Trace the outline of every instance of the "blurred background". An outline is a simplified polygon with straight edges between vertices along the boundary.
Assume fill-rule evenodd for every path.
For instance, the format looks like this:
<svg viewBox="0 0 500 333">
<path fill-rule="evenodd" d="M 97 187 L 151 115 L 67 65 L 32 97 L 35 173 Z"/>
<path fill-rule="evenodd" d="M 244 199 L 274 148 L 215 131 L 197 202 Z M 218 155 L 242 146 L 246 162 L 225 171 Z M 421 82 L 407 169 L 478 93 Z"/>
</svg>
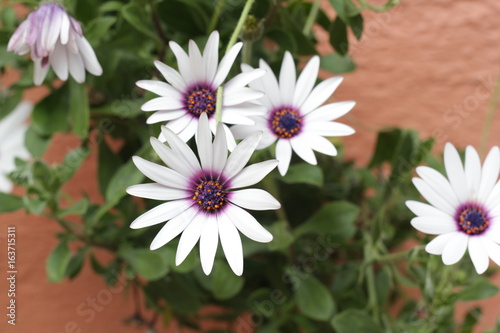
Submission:
<svg viewBox="0 0 500 333">
<path fill-rule="evenodd" d="M 336 100 L 355 100 L 358 104 L 344 120 L 357 130 L 355 135 L 344 138 L 346 157 L 361 165 L 369 161 L 378 129 L 394 125 L 418 130 L 422 138 L 436 137 L 435 154 L 440 153 L 448 140 L 461 149 L 470 144 L 478 148 L 487 110 L 499 75 L 500 53 L 500 2 L 493 0 L 474 1 L 470 0 L 440 0 L 430 1 L 404 0 L 400 5 L 385 13 L 363 12 L 365 27 L 362 39 L 358 42 L 352 35 L 349 52 L 358 67 L 355 71 L 344 75 L 344 81 L 332 97 Z M 53 285 L 46 280 L 45 260 L 58 242 L 53 235 L 59 231 L 59 226 L 48 219 L 26 215 L 21 212 L 0 215 L 0 227 L 16 226 L 17 236 L 18 291 L 17 296 L 17 322 L 15 327 L 8 325 L 3 314 L 0 323 L 0 332 L 74 333 L 143 332 L 133 326 L 134 296 L 129 288 L 108 289 L 102 278 L 93 274 L 87 262 L 82 273 L 75 280 Z M 101 200 L 96 181 L 96 155 L 94 152 L 64 189 L 75 198 L 87 195 L 93 200 Z M 71 135 L 59 135 L 43 157 L 48 161 L 60 161 L 69 150 L 78 147 L 79 139 Z M 493 327 L 499 310 L 500 295 L 480 303 L 483 307 L 483 316 L 477 332 Z M 332 53 L 321 28 L 315 27 L 314 32 L 319 42 L 318 49 L 321 54 Z M 500 145 L 500 116 L 496 116 L 493 123 L 493 132 L 487 146 Z M 0 276 L 0 306 L 5 309 L 7 283 L 4 272 Z M 43 88 L 27 91 L 25 98 L 36 101 L 44 94 Z M 1 84 L 7 86 L 17 78 L 15 73 L 8 73 L 1 80 Z M 0 229 L 0 247 L 6 245 L 5 232 Z M 0 258 L 0 272 L 6 271 L 6 258 Z M 465 307 L 476 305 L 469 302 L 455 315 L 463 315 Z M 160 332 L 182 332 L 175 327 Z M 500 287 L 500 276 L 496 274 L 493 279 Z M 106 261 L 106 254 L 102 253 L 101 260 Z M 330 5 L 325 2 L 325 9 Z"/>
</svg>

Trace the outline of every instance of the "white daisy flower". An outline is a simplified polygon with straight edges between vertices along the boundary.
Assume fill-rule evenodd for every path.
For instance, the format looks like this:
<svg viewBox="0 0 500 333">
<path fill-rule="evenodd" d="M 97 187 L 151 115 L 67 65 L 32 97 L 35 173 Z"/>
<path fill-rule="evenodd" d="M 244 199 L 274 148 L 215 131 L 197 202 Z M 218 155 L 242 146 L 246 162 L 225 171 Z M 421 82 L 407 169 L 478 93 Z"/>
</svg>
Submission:
<svg viewBox="0 0 500 333">
<path fill-rule="evenodd" d="M 500 266 L 500 183 L 498 179 L 500 168 L 500 151 L 498 147 L 492 147 L 482 166 L 478 155 L 474 148 L 470 146 L 466 147 L 465 160 L 465 166 L 463 166 L 458 152 L 451 143 L 447 143 L 444 152 L 444 161 L 447 178 L 437 171 L 429 167 L 421 166 L 416 169 L 420 178 L 414 178 L 413 183 L 429 204 L 413 201 L 405 202 L 411 211 L 417 215 L 411 222 L 416 229 L 427 234 L 438 235 L 425 248 L 428 253 L 442 256 L 443 263 L 447 265 L 454 264 L 460 260 L 467 249 L 478 274 L 485 272 L 488 267 L 490 258 Z"/>
<path fill-rule="evenodd" d="M 76 82 L 83 83 L 85 79 L 85 70 L 94 75 L 98 76 L 102 75 L 102 69 L 91 46 L 83 35 L 79 23 L 67 13 L 65 9 L 58 4 L 49 2 L 42 5 L 28 15 L 27 19 L 20 25 L 9 40 L 7 50 L 23 56 L 31 51 L 31 58 L 34 62 L 34 85 L 40 85 L 45 78 L 50 66 L 61 80 L 67 80 L 69 72 Z"/>
<path fill-rule="evenodd" d="M 190 40 L 189 45 L 189 55 L 176 43 L 171 41 L 169 45 L 177 59 L 179 72 L 156 60 L 155 65 L 165 78 L 168 83 L 150 80 L 142 80 L 137 82 L 138 86 L 161 96 L 145 103 L 141 109 L 145 111 L 157 111 L 148 118 L 147 123 L 167 122 L 166 126 L 186 142 L 195 134 L 199 118 L 202 113 L 207 113 L 211 130 L 215 134 L 216 124 L 216 115 L 217 89 L 223 84 L 236 57 L 242 47 L 242 43 L 236 43 L 218 64 L 219 33 L 215 31 L 210 35 L 202 55 L 194 41 Z M 255 124 L 248 116 L 261 114 L 266 111 L 252 100 L 262 97 L 264 93 L 244 86 L 250 82 L 264 75 L 264 70 L 255 70 L 245 73 L 241 73 L 223 85 L 222 108 L 222 115 L 221 122 L 225 124 Z M 227 126 L 223 125 L 228 142 L 228 146 L 231 151 L 236 145 L 234 138 Z"/>
<path fill-rule="evenodd" d="M 134 185 L 128 188 L 127 192 L 132 195 L 150 199 L 168 201 L 143 214 L 131 223 L 131 228 L 141 228 L 168 221 L 153 240 L 150 249 L 158 249 L 182 233 L 176 255 L 176 265 L 181 264 L 198 241 L 200 241 L 200 256 L 203 270 L 207 275 L 211 272 L 220 236 L 221 245 L 230 266 L 236 275 L 241 275 L 243 271 L 243 258 L 242 245 L 238 230 L 252 240 L 265 243 L 272 240 L 272 235 L 258 223 L 256 219 L 243 209 L 260 210 L 280 209 L 280 203 L 266 191 L 259 189 L 239 189 L 255 184 L 264 178 L 277 164 L 277 160 L 271 160 L 244 167 L 250 158 L 261 137 L 261 133 L 255 133 L 239 143 L 228 158 L 227 153 L 226 132 L 222 130 L 222 124 L 218 125 L 217 133 L 213 142 L 206 113 L 201 113 L 196 136 L 196 143 L 200 161 L 196 157 L 192 150 L 170 129 L 163 125 L 162 132 L 169 147 L 152 137 L 151 144 L 158 155 L 168 167 L 164 167 L 135 156 L 133 160 L 138 169 L 155 183 Z"/>
<path fill-rule="evenodd" d="M 30 102 L 25 101 L 18 104 L 18 106 L 8 115 L 4 118 L 0 120 L 0 192 L 11 193 L 13 186 L 12 182 L 8 179 L 7 175 L 15 169 L 15 158 L 27 159 L 30 155 L 24 145 L 26 131 L 27 131 L 28 126 L 24 123 L 31 113 L 34 105 Z"/>
<path fill-rule="evenodd" d="M 253 117 L 255 126 L 238 125 L 231 128 L 235 138 L 241 139 L 256 131 L 263 131 L 263 137 L 257 149 L 263 149 L 277 141 L 276 148 L 276 157 L 279 161 L 278 168 L 282 176 L 286 174 L 291 160 L 292 150 L 305 161 L 314 166 L 317 162 L 313 150 L 332 156 L 337 154 L 335 147 L 325 137 L 350 135 L 354 133 L 353 129 L 346 125 L 332 121 L 344 115 L 354 107 L 355 102 L 347 101 L 328 104 L 320 107 L 333 93 L 342 81 L 342 77 L 333 77 L 323 81 L 313 89 L 319 70 L 319 56 L 314 56 L 307 64 L 297 80 L 294 61 L 290 53 L 286 52 L 282 64 L 278 81 L 266 61 L 260 60 L 260 68 L 266 70 L 265 76 L 260 79 L 250 83 L 250 87 L 265 91 L 266 95 L 259 100 L 268 111 L 262 116 Z M 243 71 L 251 71 L 251 66 L 243 65 Z"/>
</svg>

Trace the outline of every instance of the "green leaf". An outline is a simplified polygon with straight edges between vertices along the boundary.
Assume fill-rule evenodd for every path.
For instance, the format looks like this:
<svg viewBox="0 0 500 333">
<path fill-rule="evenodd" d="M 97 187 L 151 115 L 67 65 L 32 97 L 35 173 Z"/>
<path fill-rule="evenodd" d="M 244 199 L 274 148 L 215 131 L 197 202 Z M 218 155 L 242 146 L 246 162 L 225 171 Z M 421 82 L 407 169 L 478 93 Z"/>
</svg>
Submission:
<svg viewBox="0 0 500 333">
<path fill-rule="evenodd" d="M 65 157 L 61 166 L 58 171 L 58 176 L 61 183 L 64 183 L 70 179 L 78 169 L 85 159 L 87 158 L 91 151 L 89 148 L 81 147 L 73 150 L 68 153 Z"/>
<path fill-rule="evenodd" d="M 23 94 L 23 89 L 11 89 L 13 88 L 7 90 L 0 93 L 0 119 L 5 117 L 12 112 L 21 101 Z M 3 65 L 2 64 L 3 58 L 3 54 L 0 54 L 0 69 Z"/>
<path fill-rule="evenodd" d="M 87 26 L 87 30 L 85 33 L 85 37 L 91 42 L 95 45 L 110 29 L 116 22 L 118 18 L 111 16 L 105 16 L 103 17 L 98 17 L 89 22 Z M 121 9 L 122 4 L 118 3 Z M 105 5 L 104 4 L 100 9 Z"/>
<path fill-rule="evenodd" d="M 459 333 L 472 333 L 474 330 L 474 328 L 479 321 L 481 317 L 481 312 L 482 312 L 480 307 L 475 307 L 468 311 L 465 317 L 461 326 L 460 331 Z"/>
<path fill-rule="evenodd" d="M 121 12 L 125 20 L 136 29 L 155 41 L 160 43 L 161 41 L 155 32 L 151 24 L 152 20 L 148 17 L 144 9 L 144 7 L 134 3 L 129 3 L 122 8 Z"/>
<path fill-rule="evenodd" d="M 119 156 L 112 151 L 107 145 L 106 140 L 102 140 L 99 146 L 98 171 L 99 189 L 102 195 L 105 195 L 109 184 L 114 175 L 121 165 L 121 160 Z"/>
<path fill-rule="evenodd" d="M 0 192 L 0 213 L 3 213 L 15 211 L 24 207 L 23 199 L 20 197 L 6 193 Z"/>
<path fill-rule="evenodd" d="M 295 229 L 294 234 L 297 237 L 307 233 L 328 234 L 332 237 L 331 242 L 344 242 L 351 238 L 357 230 L 354 224 L 359 214 L 360 208 L 354 204 L 344 201 L 337 201 L 335 202 L 331 202 L 323 206 L 321 209 L 302 225 Z"/>
<path fill-rule="evenodd" d="M 338 16 L 333 22 L 330 29 L 330 43 L 337 52 L 341 55 L 347 54 L 349 46 L 348 38 L 347 33 L 347 29 L 346 25 L 343 20 Z"/>
<path fill-rule="evenodd" d="M 363 18 L 361 14 L 359 14 L 349 18 L 349 25 L 353 33 L 358 40 L 360 40 L 363 32 L 364 25 Z"/>
<path fill-rule="evenodd" d="M 35 106 L 32 115 L 32 125 L 36 131 L 38 133 L 42 135 L 51 135 L 57 132 L 66 132 L 68 125 L 68 113 L 70 110 L 68 98 L 69 94 L 68 89 L 68 84 L 65 84 L 58 90 L 48 96 Z"/>
<path fill-rule="evenodd" d="M 15 12 L 13 7 L 7 5 L 3 7 L 1 14 L 2 22 L 2 26 L 8 29 L 13 29 L 15 26 L 16 18 L 17 16 Z"/>
<path fill-rule="evenodd" d="M 337 73 L 337 74 L 350 72 L 355 70 L 356 66 L 352 59 L 348 54 L 343 56 L 337 53 L 325 56 L 321 56 L 321 67 L 326 70 L 333 73 Z"/>
<path fill-rule="evenodd" d="M 71 279 L 75 278 L 79 273 L 83 267 L 86 252 L 86 248 L 80 248 L 77 253 L 71 258 L 67 267 L 65 275 L 69 277 Z"/>
<path fill-rule="evenodd" d="M 265 35 L 263 35 L 273 41 L 281 47 L 281 49 L 290 51 L 293 55 L 297 49 L 297 45 L 295 41 L 292 37 L 286 30 L 278 28 L 272 28 L 270 29 L 265 31 Z"/>
<path fill-rule="evenodd" d="M 214 270 L 212 274 L 211 289 L 213 293 L 215 298 L 222 300 L 228 299 L 234 296 L 240 292 L 243 287 L 244 283 L 244 278 L 240 276 L 235 275 L 231 269 L 225 262 L 221 261 L 216 261 L 214 265 Z"/>
<path fill-rule="evenodd" d="M 283 221 L 278 221 L 270 226 L 269 230 L 273 236 L 272 242 L 268 243 L 269 249 L 270 251 L 274 251 L 287 249 L 289 245 L 293 243 L 294 239 L 293 234 L 289 230 L 287 223 Z"/>
<path fill-rule="evenodd" d="M 87 210 L 89 206 L 90 202 L 88 198 L 83 198 L 83 199 L 79 201 L 73 205 L 71 207 L 60 210 L 58 215 L 59 217 L 63 217 L 69 215 L 83 215 Z"/>
<path fill-rule="evenodd" d="M 481 279 L 470 286 L 465 288 L 459 295 L 459 299 L 465 301 L 472 301 L 484 299 L 491 297 L 497 294 L 499 288 L 487 279 Z"/>
<path fill-rule="evenodd" d="M 151 281 L 156 280 L 164 276 L 168 273 L 168 265 L 164 257 L 159 253 L 146 249 L 135 249 L 128 247 L 124 247 L 119 250 L 118 255 L 129 263 L 135 272 L 147 280 Z"/>
<path fill-rule="evenodd" d="M 319 187 L 323 186 L 324 181 L 323 174 L 321 168 L 315 165 L 311 165 L 306 163 L 301 163 L 292 165 L 285 176 L 280 179 L 285 182 L 291 184 L 301 183 L 313 185 Z"/>
<path fill-rule="evenodd" d="M 63 280 L 68 266 L 71 259 L 71 254 L 68 245 L 67 240 L 64 239 L 59 243 L 49 256 L 46 263 L 46 269 L 49 282 L 59 282 Z"/>
<path fill-rule="evenodd" d="M 88 99 L 85 85 L 77 83 L 75 80 L 71 79 L 69 83 L 69 91 L 70 97 L 69 102 L 70 112 L 69 114 L 70 118 L 70 122 L 74 133 L 83 139 L 87 138 L 89 130 L 90 114 Z"/>
<path fill-rule="evenodd" d="M 383 331 L 373 320 L 365 311 L 354 309 L 349 309 L 342 312 L 337 315 L 331 320 L 331 324 L 334 329 L 339 333 L 350 333 L 354 332 L 361 333 L 382 333 Z"/>
<path fill-rule="evenodd" d="M 179 265 L 175 265 L 175 259 L 177 250 L 178 240 L 173 240 L 166 245 L 155 251 L 159 253 L 164 256 L 171 270 L 178 273 L 186 273 L 190 272 L 196 268 L 200 263 L 199 257 L 198 256 L 197 251 L 191 251 L 183 262 Z"/>
<path fill-rule="evenodd" d="M 299 310 L 305 315 L 315 320 L 326 321 L 333 315 L 334 309 L 334 303 L 333 298 L 329 291 L 322 283 L 312 276 L 309 276 L 302 280 L 301 280 L 295 293 L 295 297 Z"/>
<path fill-rule="evenodd" d="M 48 147 L 51 141 L 51 136 L 37 133 L 33 125 L 31 124 L 26 132 L 25 137 L 25 145 L 31 155 L 35 158 L 41 158 L 44 153 Z"/>
</svg>

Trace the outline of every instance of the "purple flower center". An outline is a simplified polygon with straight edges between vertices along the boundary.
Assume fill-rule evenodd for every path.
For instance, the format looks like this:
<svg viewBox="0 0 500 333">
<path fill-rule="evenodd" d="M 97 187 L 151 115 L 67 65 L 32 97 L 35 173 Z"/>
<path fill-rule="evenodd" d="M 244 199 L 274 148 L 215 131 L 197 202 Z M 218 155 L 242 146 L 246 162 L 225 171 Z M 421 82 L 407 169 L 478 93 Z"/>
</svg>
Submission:
<svg viewBox="0 0 500 333">
<path fill-rule="evenodd" d="M 489 217 L 486 209 L 481 205 L 477 203 L 470 203 L 470 202 L 462 205 L 458 208 L 455 214 L 455 220 L 457 223 L 459 230 L 469 235 L 478 235 L 483 233 L 487 229 L 490 224 L 490 217 Z"/>
<path fill-rule="evenodd" d="M 216 109 L 216 91 L 208 85 L 204 84 L 200 84 L 195 86 L 189 90 L 185 95 L 185 109 L 192 115 L 198 118 L 202 113 L 207 113 L 208 118 L 215 113 Z"/>
<path fill-rule="evenodd" d="M 196 186 L 193 189 L 193 193 L 192 200 L 198 204 L 202 210 L 212 213 L 216 212 L 223 207 L 226 201 L 228 193 L 224 185 L 219 182 L 219 180 L 203 179 L 194 185 Z"/>
<path fill-rule="evenodd" d="M 302 126 L 302 118 L 297 110 L 291 107 L 279 107 L 270 112 L 269 125 L 271 129 L 275 135 L 281 138 L 291 138 L 299 134 Z"/>
</svg>

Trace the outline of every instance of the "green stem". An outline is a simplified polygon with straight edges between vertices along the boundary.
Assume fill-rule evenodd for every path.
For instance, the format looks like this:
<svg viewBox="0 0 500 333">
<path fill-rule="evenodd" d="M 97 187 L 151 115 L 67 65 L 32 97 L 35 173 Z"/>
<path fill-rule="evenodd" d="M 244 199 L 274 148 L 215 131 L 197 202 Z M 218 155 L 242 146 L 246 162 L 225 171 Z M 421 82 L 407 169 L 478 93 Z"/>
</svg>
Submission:
<svg viewBox="0 0 500 333">
<path fill-rule="evenodd" d="M 319 10 L 319 5 L 320 7 L 321 0 L 314 0 L 313 4 L 305 23 L 302 31 L 305 36 L 308 36 L 314 23 L 316 20 Z"/>
<path fill-rule="evenodd" d="M 237 39 L 240 34 L 252 6 L 254 2 L 254 0 L 247 0 L 240 17 L 236 27 L 230 39 L 226 49 L 226 53 L 230 52 L 229 51 L 236 42 Z"/>
<path fill-rule="evenodd" d="M 207 30 L 207 34 L 208 34 L 214 30 L 215 30 L 218 21 L 223 8 L 224 7 L 227 0 L 219 0 L 212 16 L 209 24 Z"/>
<path fill-rule="evenodd" d="M 498 103 L 500 95 L 500 74 L 498 76 L 492 96 L 489 103 L 487 112 L 482 132 L 480 146 L 480 155 L 483 156 L 485 154 L 488 142 L 491 132 L 491 130 L 495 113 Z"/>
<path fill-rule="evenodd" d="M 242 62 L 246 64 L 250 64 L 251 60 L 252 51 L 252 47 L 253 43 L 248 41 L 245 41 L 243 45 L 243 51 L 242 49 L 243 55 Z"/>
<path fill-rule="evenodd" d="M 369 232 L 364 232 L 364 239 L 365 243 L 364 248 L 364 257 L 367 264 L 365 271 L 366 280 L 368 295 L 368 309 L 372 311 L 373 318 L 377 323 L 379 315 L 378 310 L 378 304 L 376 291 L 375 282 L 374 268 L 372 263 L 373 259 L 376 255 L 376 250 L 373 243 L 373 240 Z"/>
<path fill-rule="evenodd" d="M 375 261 L 381 263 L 396 261 L 403 259 L 405 259 L 407 256 L 411 251 L 415 251 L 416 248 L 420 248 L 422 249 L 425 247 L 422 245 L 420 246 L 403 251 L 398 252 L 385 255 L 378 256 L 374 256 L 373 259 Z"/>
<path fill-rule="evenodd" d="M 400 3 L 400 0 L 388 0 L 384 5 L 380 6 L 375 6 L 371 4 L 365 0 L 359 0 L 359 2 L 362 6 L 361 5 L 361 10 L 367 9 L 371 10 L 375 12 L 384 12 L 389 10 L 396 6 L 396 5 Z"/>
</svg>

